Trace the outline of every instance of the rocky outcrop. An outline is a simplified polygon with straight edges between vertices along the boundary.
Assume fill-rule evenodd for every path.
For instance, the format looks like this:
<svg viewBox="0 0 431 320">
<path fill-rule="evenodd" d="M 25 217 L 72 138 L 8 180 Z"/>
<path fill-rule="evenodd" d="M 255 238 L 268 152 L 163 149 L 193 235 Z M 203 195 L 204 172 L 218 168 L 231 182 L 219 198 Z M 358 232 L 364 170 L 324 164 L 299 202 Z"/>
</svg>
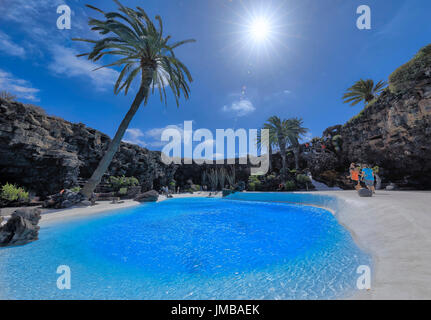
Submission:
<svg viewBox="0 0 431 320">
<path fill-rule="evenodd" d="M 48 198 L 44 201 L 43 206 L 45 208 L 50 208 L 59 209 L 68 208 L 81 203 L 82 201 L 86 201 L 87 204 L 87 202 L 84 196 L 77 192 L 74 192 L 70 190 L 66 189 L 54 195 L 48 196 Z"/>
<path fill-rule="evenodd" d="M 359 114 L 344 125 L 335 126 L 327 129 L 320 140 L 316 140 L 309 144 L 304 155 L 308 166 L 316 180 L 346 188 L 350 184 L 346 178 L 348 165 L 352 162 L 367 163 L 379 167 L 379 175 L 383 180 L 384 185 L 392 182 L 402 188 L 431 189 L 431 45 L 422 49 L 412 60 L 397 70 L 391 75 L 388 88 L 378 98 L 373 101 Z"/>
<path fill-rule="evenodd" d="M 372 191 L 368 189 L 363 188 L 358 190 L 358 195 L 361 197 L 373 197 L 373 193 Z"/>
<path fill-rule="evenodd" d="M 38 195 L 45 196 L 58 193 L 60 190 L 77 186 L 79 179 L 85 180 L 89 178 L 104 154 L 110 140 L 108 136 L 81 123 L 75 124 L 56 117 L 46 115 L 42 109 L 34 106 L 0 99 L 0 184 L 8 182 L 22 186 Z M 107 175 L 126 176 L 135 176 L 143 187 L 143 191 L 150 190 L 169 183 L 175 174 L 176 166 L 166 166 L 161 161 L 160 152 L 156 152 L 134 145 L 122 143 L 108 170 Z"/>
<path fill-rule="evenodd" d="M 6 224 L 0 227 L 0 246 L 4 246 L 23 245 L 38 239 L 38 233 L 40 228 L 38 225 L 41 215 L 40 209 L 35 208 L 31 209 L 29 208 L 27 209 L 19 209 L 14 212 L 9 219 Z"/>
<path fill-rule="evenodd" d="M 331 187 L 354 188 L 347 176 L 350 162 L 368 163 L 379 167 L 379 175 L 382 179 L 383 187 L 391 183 L 401 188 L 431 189 L 431 45 L 424 48 L 409 62 L 395 71 L 390 77 L 389 86 L 383 93 L 355 117 L 344 125 L 334 126 L 325 130 L 322 137 L 300 147 L 302 154 L 300 164 L 302 172 L 310 171 L 314 179 Z M 110 140 L 108 136 L 83 124 L 75 124 L 56 117 L 46 115 L 39 107 L 0 100 L 0 184 L 10 182 L 24 187 L 40 196 L 46 196 L 57 193 L 61 190 L 77 186 L 80 179 L 85 180 L 89 178 L 104 154 Z M 177 186 L 184 188 L 191 183 L 202 185 L 202 175 L 204 171 L 229 165 L 164 165 L 161 161 L 160 152 L 156 152 L 134 145 L 122 143 L 111 164 L 106 175 L 124 176 L 135 176 L 142 186 L 142 192 L 167 186 L 174 179 Z M 250 174 L 250 165 L 235 165 L 236 181 L 247 181 Z M 272 157 L 272 174 L 279 176 L 281 165 L 281 157 L 277 154 Z M 294 160 L 292 155 L 288 155 L 288 167 L 293 168 Z M 268 189 L 275 189 L 282 181 L 273 180 L 274 186 L 268 184 Z"/>
<path fill-rule="evenodd" d="M 154 190 L 150 190 L 150 191 L 144 193 L 137 196 L 134 200 L 142 203 L 143 202 L 156 202 L 158 199 L 159 194 Z"/>
</svg>

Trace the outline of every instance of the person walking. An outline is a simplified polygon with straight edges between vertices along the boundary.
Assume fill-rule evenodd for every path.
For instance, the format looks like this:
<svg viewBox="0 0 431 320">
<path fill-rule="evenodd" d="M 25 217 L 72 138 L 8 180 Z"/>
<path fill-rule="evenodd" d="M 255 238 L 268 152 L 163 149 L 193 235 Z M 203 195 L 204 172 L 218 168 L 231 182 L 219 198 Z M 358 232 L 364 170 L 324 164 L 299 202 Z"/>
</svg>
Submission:
<svg viewBox="0 0 431 320">
<path fill-rule="evenodd" d="M 351 163 L 350 168 L 350 178 L 355 184 L 355 189 L 358 190 L 361 188 L 360 183 L 360 179 L 359 177 L 360 173 L 359 169 L 356 165 L 355 163 Z"/>
<path fill-rule="evenodd" d="M 370 190 L 374 193 L 375 193 L 375 189 L 374 185 L 375 177 L 373 170 L 370 165 L 366 164 L 362 170 L 362 179 L 364 180 L 365 184 L 369 190 Z"/>
</svg>

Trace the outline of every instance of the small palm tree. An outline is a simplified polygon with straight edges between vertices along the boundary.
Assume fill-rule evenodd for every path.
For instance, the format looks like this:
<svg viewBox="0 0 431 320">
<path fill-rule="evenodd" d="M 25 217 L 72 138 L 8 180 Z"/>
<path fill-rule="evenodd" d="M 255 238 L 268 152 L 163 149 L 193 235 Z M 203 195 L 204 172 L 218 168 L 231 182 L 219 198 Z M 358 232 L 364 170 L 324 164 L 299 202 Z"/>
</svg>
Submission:
<svg viewBox="0 0 431 320">
<path fill-rule="evenodd" d="M 303 127 L 303 119 L 299 118 L 292 118 L 287 120 L 287 124 L 285 128 L 286 132 L 286 134 L 289 144 L 292 146 L 295 159 L 295 166 L 296 170 L 299 170 L 300 145 L 299 141 L 301 137 L 307 133 L 308 129 Z"/>
<path fill-rule="evenodd" d="M 383 81 L 379 81 L 375 86 L 373 79 L 364 80 L 362 79 L 357 82 L 351 87 L 346 92 L 343 97 L 344 103 L 351 103 L 351 106 L 354 106 L 363 101 L 367 104 L 373 100 L 381 91 L 383 91 L 387 84 Z"/>
<path fill-rule="evenodd" d="M 118 0 L 114 0 L 119 7 L 118 12 L 105 12 L 88 4 L 88 7 L 104 15 L 104 20 L 90 19 L 88 24 L 103 37 L 99 40 L 77 39 L 72 40 L 88 42 L 94 45 L 92 51 L 78 56 L 87 56 L 90 61 L 97 61 L 105 55 L 111 55 L 121 57 L 116 61 L 97 69 L 113 66 L 121 66 L 122 70 L 114 86 L 114 93 L 118 94 L 123 89 L 126 95 L 134 79 L 140 79 L 139 89 L 129 110 L 120 125 L 104 156 L 91 177 L 80 192 L 89 198 L 109 166 L 132 119 L 142 103 L 147 104 L 149 96 L 158 88 L 162 102 L 167 100 L 165 87 L 169 86 L 178 105 L 182 93 L 187 100 L 190 93 L 188 82 L 193 80 L 187 68 L 174 54 L 174 49 L 184 44 L 196 40 L 187 40 L 170 44 L 170 36 L 163 36 L 163 25 L 160 16 L 154 17 L 158 22 L 158 29 L 153 23 L 142 8 L 138 7 L 134 10 L 122 5 Z"/>
</svg>

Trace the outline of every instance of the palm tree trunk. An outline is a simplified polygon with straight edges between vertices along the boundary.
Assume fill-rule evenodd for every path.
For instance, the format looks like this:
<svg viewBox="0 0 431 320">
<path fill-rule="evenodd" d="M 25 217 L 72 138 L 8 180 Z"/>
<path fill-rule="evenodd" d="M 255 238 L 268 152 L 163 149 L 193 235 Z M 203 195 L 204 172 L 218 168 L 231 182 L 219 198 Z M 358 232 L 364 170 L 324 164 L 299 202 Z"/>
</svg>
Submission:
<svg viewBox="0 0 431 320">
<path fill-rule="evenodd" d="M 298 170 L 299 170 L 299 157 L 300 149 L 299 147 L 295 147 L 294 150 L 295 165 L 295 169 Z"/>
<path fill-rule="evenodd" d="M 283 136 L 279 134 L 278 137 L 278 142 L 282 160 L 282 170 L 281 175 L 284 177 L 286 177 L 286 145 L 285 140 Z"/>
<path fill-rule="evenodd" d="M 268 166 L 269 170 L 270 174 L 272 171 L 272 147 L 271 143 L 269 145 L 268 152 L 269 168 Z"/>
<path fill-rule="evenodd" d="M 115 154 L 118 150 L 123 137 L 132 119 L 136 113 L 144 99 L 148 91 L 145 85 L 141 85 L 141 86 L 133 102 L 131 107 L 118 128 L 113 140 L 110 143 L 108 149 L 99 164 L 97 168 L 94 172 L 91 177 L 84 186 L 80 193 L 89 199 L 97 186 L 100 182 L 102 178 L 109 166 Z"/>
</svg>

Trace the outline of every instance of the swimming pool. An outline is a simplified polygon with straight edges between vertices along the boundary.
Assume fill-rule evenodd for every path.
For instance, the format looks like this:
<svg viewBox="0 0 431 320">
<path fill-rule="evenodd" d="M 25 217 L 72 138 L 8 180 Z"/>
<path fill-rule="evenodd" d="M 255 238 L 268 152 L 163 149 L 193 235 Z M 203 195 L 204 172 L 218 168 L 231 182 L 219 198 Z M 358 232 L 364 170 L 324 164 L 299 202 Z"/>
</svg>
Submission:
<svg viewBox="0 0 431 320">
<path fill-rule="evenodd" d="M 0 249 L 0 298 L 13 299 L 333 299 L 351 294 L 355 291 L 358 265 L 371 265 L 371 259 L 355 245 L 348 231 L 343 228 L 329 211 L 315 207 L 291 204 L 241 200 L 198 198 L 187 198 L 143 205 L 109 214 L 62 223 L 42 225 L 39 240 L 25 246 Z M 71 271 L 71 290 L 61 290 L 57 289 L 57 268 L 61 265 L 69 266 Z"/>
</svg>

